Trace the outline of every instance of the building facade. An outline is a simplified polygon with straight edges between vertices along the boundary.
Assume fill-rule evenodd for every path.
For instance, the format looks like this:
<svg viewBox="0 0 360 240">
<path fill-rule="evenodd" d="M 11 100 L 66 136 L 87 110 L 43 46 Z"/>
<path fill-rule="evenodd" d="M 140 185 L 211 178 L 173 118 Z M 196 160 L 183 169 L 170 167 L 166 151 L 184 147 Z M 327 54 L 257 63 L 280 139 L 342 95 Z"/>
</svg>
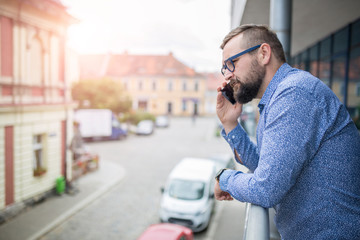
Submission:
<svg viewBox="0 0 360 240">
<path fill-rule="evenodd" d="M 291 4 L 291 31 L 290 29 L 291 46 L 290 50 L 291 56 L 288 62 L 295 67 L 308 71 L 319 78 L 329 86 L 348 109 L 358 128 L 360 128 L 360 20 L 360 1 L 356 0 L 336 1 L 338 0 L 320 0 L 316 1 L 306 0 L 280 0 Z M 232 28 L 242 24 L 252 23 L 269 25 L 271 14 L 270 9 L 272 1 L 252 0 L 232 0 L 231 24 Z"/>
<path fill-rule="evenodd" d="M 67 14 L 64 6 L 57 0 L 46 0 L 42 1 L 30 0 L 25 1 L 11 0 L 0 0 L 0 210 L 12 205 L 40 195 L 54 188 L 56 179 L 61 176 L 71 177 L 71 156 L 67 148 L 72 136 L 72 104 L 65 71 L 66 55 L 66 30 L 68 25 L 75 20 Z"/>
<path fill-rule="evenodd" d="M 120 83 L 127 94 L 131 97 L 133 110 L 141 110 L 156 115 L 160 115 L 169 114 L 175 116 L 205 115 L 205 92 L 207 88 L 206 83 L 206 77 L 198 73 L 175 58 L 172 53 L 165 55 L 132 55 L 124 52 L 124 54 L 94 55 L 80 56 L 80 79 L 95 79 L 105 77 L 110 78 Z M 101 66 L 96 68 L 95 66 Z"/>
</svg>

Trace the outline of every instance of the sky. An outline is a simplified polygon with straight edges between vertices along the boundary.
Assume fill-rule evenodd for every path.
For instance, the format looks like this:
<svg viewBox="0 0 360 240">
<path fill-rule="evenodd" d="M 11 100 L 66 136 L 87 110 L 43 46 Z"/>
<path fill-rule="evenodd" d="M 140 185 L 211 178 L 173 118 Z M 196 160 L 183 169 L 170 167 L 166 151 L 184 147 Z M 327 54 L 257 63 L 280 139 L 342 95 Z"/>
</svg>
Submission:
<svg viewBox="0 0 360 240">
<path fill-rule="evenodd" d="M 68 12 L 81 22 L 68 27 L 68 46 L 80 54 L 107 53 L 120 54 L 126 51 L 130 54 L 148 54 L 165 55 L 171 52 L 180 61 L 199 72 L 216 72 L 220 71 L 222 58 L 220 46 L 223 39 L 230 30 L 230 0 L 62 0 L 63 4 L 68 8 Z"/>
</svg>

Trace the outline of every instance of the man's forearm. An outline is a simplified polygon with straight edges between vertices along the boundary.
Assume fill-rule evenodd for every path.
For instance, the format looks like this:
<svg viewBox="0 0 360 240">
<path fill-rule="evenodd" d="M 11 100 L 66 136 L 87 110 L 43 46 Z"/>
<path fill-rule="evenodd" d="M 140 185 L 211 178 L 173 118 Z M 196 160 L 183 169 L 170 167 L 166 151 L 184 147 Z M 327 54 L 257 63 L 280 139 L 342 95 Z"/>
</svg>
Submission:
<svg viewBox="0 0 360 240">
<path fill-rule="evenodd" d="M 234 154 L 235 160 L 241 164 L 245 165 L 248 168 L 253 172 L 256 168 L 258 164 L 259 156 L 257 152 L 257 147 L 250 139 L 243 128 L 238 124 L 234 129 L 227 134 L 226 133 L 225 128 L 222 132 L 222 137 L 227 141 L 231 148 Z"/>
</svg>

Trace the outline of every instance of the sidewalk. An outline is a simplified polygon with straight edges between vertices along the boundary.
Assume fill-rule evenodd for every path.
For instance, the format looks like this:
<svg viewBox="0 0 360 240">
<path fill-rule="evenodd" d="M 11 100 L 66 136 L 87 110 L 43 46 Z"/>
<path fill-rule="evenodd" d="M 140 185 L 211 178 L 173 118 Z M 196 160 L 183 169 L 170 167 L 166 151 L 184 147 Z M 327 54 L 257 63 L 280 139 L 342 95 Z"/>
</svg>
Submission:
<svg viewBox="0 0 360 240">
<path fill-rule="evenodd" d="M 125 174 L 125 170 L 120 166 L 116 164 L 102 160 L 101 159 L 99 169 L 93 172 L 87 174 L 81 177 L 76 181 L 75 185 L 79 192 L 73 195 L 65 194 L 48 198 L 45 202 L 39 204 L 15 217 L 15 218 L 0 226 L 0 239 L 12 240 L 37 239 L 64 221 L 71 216 L 85 207 L 93 201 L 109 190 L 116 184 L 124 178 Z"/>
</svg>

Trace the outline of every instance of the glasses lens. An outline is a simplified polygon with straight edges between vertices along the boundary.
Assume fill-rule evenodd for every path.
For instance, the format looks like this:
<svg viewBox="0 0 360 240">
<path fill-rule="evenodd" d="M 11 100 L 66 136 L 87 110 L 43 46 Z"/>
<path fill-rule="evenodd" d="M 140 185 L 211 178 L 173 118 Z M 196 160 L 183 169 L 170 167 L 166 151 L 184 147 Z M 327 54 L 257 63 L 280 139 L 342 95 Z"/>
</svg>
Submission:
<svg viewBox="0 0 360 240">
<path fill-rule="evenodd" d="M 234 72 L 235 68 L 234 64 L 232 60 L 230 60 L 226 62 L 226 67 L 230 72 Z"/>
<path fill-rule="evenodd" d="M 225 72 L 226 68 L 224 64 L 223 67 L 222 66 L 221 71 L 222 75 L 226 76 L 225 75 Z"/>
</svg>

